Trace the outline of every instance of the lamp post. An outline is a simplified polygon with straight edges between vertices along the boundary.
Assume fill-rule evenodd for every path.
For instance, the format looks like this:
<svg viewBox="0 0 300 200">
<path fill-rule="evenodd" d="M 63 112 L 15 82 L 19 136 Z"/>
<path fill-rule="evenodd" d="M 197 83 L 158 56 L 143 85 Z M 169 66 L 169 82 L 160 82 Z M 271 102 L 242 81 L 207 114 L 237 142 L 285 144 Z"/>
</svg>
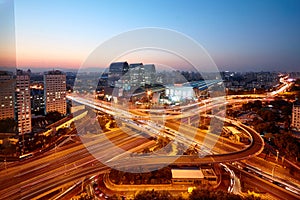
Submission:
<svg viewBox="0 0 300 200">
<path fill-rule="evenodd" d="M 5 167 L 5 171 L 7 168 L 6 155 L 5 156 L 4 163 Z"/>
<path fill-rule="evenodd" d="M 279 152 L 280 151 L 276 150 L 277 155 L 276 156 L 276 162 L 278 162 Z"/>
<path fill-rule="evenodd" d="M 150 98 L 150 96 L 152 93 L 151 89 L 150 91 L 149 89 L 147 92 L 148 102 Z"/>
</svg>

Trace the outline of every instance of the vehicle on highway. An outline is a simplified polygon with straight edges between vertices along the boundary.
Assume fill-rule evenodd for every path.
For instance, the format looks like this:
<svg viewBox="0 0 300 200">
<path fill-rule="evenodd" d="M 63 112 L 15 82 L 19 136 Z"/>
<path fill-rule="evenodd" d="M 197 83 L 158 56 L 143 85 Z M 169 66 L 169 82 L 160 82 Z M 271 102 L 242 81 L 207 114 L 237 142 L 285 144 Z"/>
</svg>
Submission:
<svg viewBox="0 0 300 200">
<path fill-rule="evenodd" d="M 24 154 L 20 156 L 19 157 L 20 161 L 27 159 L 33 156 L 33 154 L 31 153 L 27 153 L 29 154 Z"/>
</svg>

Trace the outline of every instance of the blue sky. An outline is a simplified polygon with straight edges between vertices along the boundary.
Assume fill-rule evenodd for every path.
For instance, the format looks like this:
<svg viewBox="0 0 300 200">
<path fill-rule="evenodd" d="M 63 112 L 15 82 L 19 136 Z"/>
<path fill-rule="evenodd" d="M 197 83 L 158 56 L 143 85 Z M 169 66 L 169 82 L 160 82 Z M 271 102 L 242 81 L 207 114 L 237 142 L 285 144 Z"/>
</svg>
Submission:
<svg viewBox="0 0 300 200">
<path fill-rule="evenodd" d="M 98 45 L 117 34 L 137 28 L 148 27 L 158 27 L 172 29 L 184 33 L 203 45 L 221 70 L 253 71 L 262 70 L 280 70 L 299 71 L 300 65 L 300 1 L 296 0 L 200 0 L 152 0 L 148 1 L 136 0 L 99 0 L 95 1 L 79 0 L 15 0 L 15 17 L 17 62 L 19 66 L 48 67 L 66 67 L 77 68 Z"/>
</svg>

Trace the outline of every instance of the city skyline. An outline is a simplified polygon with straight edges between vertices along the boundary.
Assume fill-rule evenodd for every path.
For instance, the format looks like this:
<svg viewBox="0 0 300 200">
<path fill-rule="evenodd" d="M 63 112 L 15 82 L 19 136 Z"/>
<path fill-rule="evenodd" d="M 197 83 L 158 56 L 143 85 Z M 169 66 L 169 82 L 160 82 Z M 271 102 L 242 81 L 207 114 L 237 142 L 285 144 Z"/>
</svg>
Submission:
<svg viewBox="0 0 300 200">
<path fill-rule="evenodd" d="M 243 200 L 272 199 L 298 199 L 300 195 L 300 127 L 300 0 L 154 0 L 150 1 L 130 0 L 75 0 L 0 0 L 0 199 L 115 199 L 148 200 L 238 199 Z"/>
<path fill-rule="evenodd" d="M 16 64 L 18 68 L 61 68 L 74 69 L 79 68 L 92 51 L 109 38 L 124 32 L 139 28 L 150 27 L 156 27 L 174 30 L 184 34 L 193 39 L 206 49 L 220 70 L 243 71 L 298 71 L 300 59 L 298 55 L 300 51 L 300 41 L 298 35 L 300 35 L 300 2 L 291 0 L 285 1 L 237 1 L 233 0 L 225 4 L 220 1 L 189 1 L 185 3 L 178 1 L 168 1 L 160 2 L 156 1 L 146 2 L 133 1 L 129 3 L 120 1 L 109 2 L 105 1 L 93 1 L 89 2 L 77 1 L 71 4 L 67 1 L 20 1 L 16 0 L 10 8 L 14 8 L 13 16 L 8 10 L 6 15 L 14 23 L 15 31 L 15 38 Z M 183 65 L 169 61 L 170 66 L 184 69 Z M 107 67 L 98 62 L 93 67 Z M 152 63 L 157 61 L 139 60 L 144 63 Z M 6 0 L 0 3 L 5 4 Z M 3 33 L 0 34 L 3 40 Z"/>
</svg>

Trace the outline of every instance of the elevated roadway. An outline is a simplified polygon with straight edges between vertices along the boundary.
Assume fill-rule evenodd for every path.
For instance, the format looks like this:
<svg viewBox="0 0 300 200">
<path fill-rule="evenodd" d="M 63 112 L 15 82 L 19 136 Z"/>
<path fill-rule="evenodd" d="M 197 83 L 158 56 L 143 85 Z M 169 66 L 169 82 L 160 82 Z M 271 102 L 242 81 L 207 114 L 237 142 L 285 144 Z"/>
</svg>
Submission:
<svg viewBox="0 0 300 200">
<path fill-rule="evenodd" d="M 112 165 L 118 166 L 116 165 L 126 166 L 126 163 L 129 162 L 144 163 L 148 165 L 165 165 L 171 163 L 178 165 L 204 164 L 211 163 L 216 163 L 232 161 L 240 160 L 255 156 L 261 153 L 264 147 L 264 142 L 260 135 L 253 129 L 235 121 L 228 119 L 221 118 L 221 119 L 242 129 L 249 134 L 251 142 L 249 146 L 243 150 L 226 154 L 219 155 L 208 155 L 202 158 L 195 156 L 194 157 L 188 156 L 152 156 L 150 155 L 146 157 L 134 157 L 130 158 L 130 161 L 125 159 L 126 160 L 119 159 Z M 120 108 L 115 108 L 109 107 L 108 113 L 113 115 L 113 116 L 117 115 L 128 119 L 135 118 L 139 118 L 144 117 L 137 114 L 133 114 Z M 78 99 L 73 97 L 72 99 L 81 103 L 85 103 L 86 106 L 90 106 L 95 109 L 101 109 L 105 112 L 103 105 L 96 102 L 92 104 L 90 100 L 85 101 L 82 97 Z M 212 106 L 204 106 L 206 107 L 196 108 L 202 110 L 203 112 L 207 109 L 211 109 Z M 173 116 L 177 118 L 182 118 L 186 117 L 186 114 Z M 188 115 L 194 115 L 198 113 L 194 111 L 196 110 L 191 110 Z M 214 106 L 219 106 L 225 104 L 224 102 L 220 102 Z M 105 105 L 106 110 L 107 109 L 107 105 Z"/>
</svg>

